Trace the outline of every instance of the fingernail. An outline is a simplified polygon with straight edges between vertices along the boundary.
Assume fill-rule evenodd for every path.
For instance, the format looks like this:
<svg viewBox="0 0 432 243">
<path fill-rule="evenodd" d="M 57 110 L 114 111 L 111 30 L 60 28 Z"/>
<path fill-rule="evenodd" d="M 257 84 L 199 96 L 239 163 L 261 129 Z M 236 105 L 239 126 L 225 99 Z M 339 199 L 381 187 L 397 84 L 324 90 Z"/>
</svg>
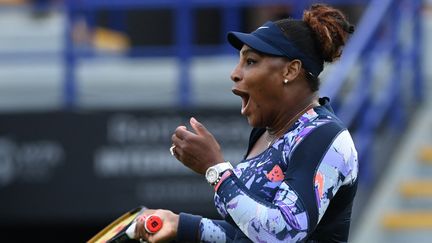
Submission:
<svg viewBox="0 0 432 243">
<path fill-rule="evenodd" d="M 198 121 L 193 117 L 192 116 L 190 120 L 192 124 L 193 122 L 195 125 Z"/>
</svg>

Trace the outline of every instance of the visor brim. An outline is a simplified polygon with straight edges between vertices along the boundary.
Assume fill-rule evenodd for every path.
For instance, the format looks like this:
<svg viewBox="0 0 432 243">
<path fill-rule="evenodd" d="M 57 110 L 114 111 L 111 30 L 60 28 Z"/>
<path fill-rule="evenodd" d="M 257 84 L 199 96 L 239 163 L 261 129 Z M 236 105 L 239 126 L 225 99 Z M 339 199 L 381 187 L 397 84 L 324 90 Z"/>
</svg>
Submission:
<svg viewBox="0 0 432 243">
<path fill-rule="evenodd" d="M 239 32 L 235 32 L 231 31 L 233 32 L 228 32 L 227 39 L 230 44 L 235 48 L 240 51 L 243 46 L 243 45 L 247 45 L 253 49 L 266 54 L 280 56 L 284 56 L 284 54 L 280 51 L 268 43 L 256 36 L 252 34 L 245 33 Z"/>
</svg>

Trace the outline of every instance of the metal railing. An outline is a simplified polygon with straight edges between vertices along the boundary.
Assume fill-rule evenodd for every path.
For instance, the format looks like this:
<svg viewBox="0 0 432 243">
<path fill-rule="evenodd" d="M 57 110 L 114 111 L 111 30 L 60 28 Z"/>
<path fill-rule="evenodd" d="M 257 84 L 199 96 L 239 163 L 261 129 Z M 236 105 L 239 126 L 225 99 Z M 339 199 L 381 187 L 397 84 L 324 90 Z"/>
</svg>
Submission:
<svg viewBox="0 0 432 243">
<path fill-rule="evenodd" d="M 224 41 L 221 45 L 205 46 L 197 45 L 193 43 L 194 32 L 193 27 L 192 11 L 199 8 L 217 7 L 222 9 L 222 34 L 221 39 L 225 39 L 225 33 L 230 30 L 239 30 L 241 19 L 241 8 L 256 6 L 284 5 L 293 7 L 292 17 L 300 17 L 307 6 L 316 1 L 306 0 L 307 1 L 284 0 L 234 0 L 148 0 L 144 1 L 140 0 L 66 0 L 66 12 L 68 17 L 65 32 L 65 61 L 64 104 L 66 108 L 72 108 L 76 105 L 77 95 L 75 81 L 76 60 L 87 53 L 77 50 L 73 43 L 70 28 L 77 14 L 84 13 L 89 14 L 101 9 L 108 10 L 149 9 L 169 9 L 174 11 L 175 35 L 175 42 L 173 46 L 169 47 L 150 46 L 142 48 L 136 48 L 131 50 L 131 52 L 138 52 L 142 55 L 154 56 L 167 55 L 177 56 L 179 69 L 177 101 L 180 107 L 188 107 L 193 106 L 191 81 L 190 76 L 190 66 L 191 58 L 197 55 L 211 55 L 225 53 L 233 53 L 232 48 Z M 344 5 L 363 4 L 369 1 L 363 0 L 354 0 L 349 2 L 341 0 L 325 0 L 320 2 L 331 4 Z"/>
<path fill-rule="evenodd" d="M 361 20 L 355 33 L 347 46 L 341 59 L 327 77 L 321 90 L 321 94 L 336 98 L 337 106 L 336 110 L 340 118 L 354 130 L 354 138 L 361 162 L 361 175 L 366 183 L 372 183 L 376 178 L 377 170 L 371 163 L 380 163 L 373 159 L 377 156 L 375 146 L 382 148 L 382 153 L 388 152 L 389 147 L 395 147 L 397 139 L 393 140 L 391 144 L 377 144 L 378 139 L 377 134 L 387 134 L 391 137 L 396 138 L 402 134 L 408 121 L 408 116 L 423 99 L 423 73 L 420 61 L 422 42 L 420 13 L 421 7 L 421 0 L 372 0 L 369 5 Z M 360 70 L 354 82 L 351 82 L 353 74 L 356 70 Z"/>
<path fill-rule="evenodd" d="M 377 140 L 377 131 L 387 131 L 397 136 L 404 128 L 408 120 L 409 113 L 423 98 L 423 80 L 420 59 L 421 53 L 421 21 L 419 16 L 422 0 L 357 0 L 353 1 L 337 0 L 325 0 L 320 2 L 336 5 L 369 4 L 344 52 L 340 61 L 334 65 L 324 78 L 321 90 L 322 95 L 332 97 L 336 112 L 352 131 L 360 156 L 362 167 L 361 174 L 370 182 L 374 181 L 376 173 L 372 167 L 374 152 L 373 147 Z M 179 68 L 177 98 L 179 107 L 190 107 L 194 105 L 190 98 L 193 90 L 190 73 L 192 57 L 199 55 L 237 54 L 225 41 L 221 45 L 204 46 L 193 43 L 194 34 L 192 11 L 199 8 L 214 7 L 222 9 L 222 24 L 221 39 L 225 39 L 225 33 L 229 30 L 241 30 L 241 11 L 243 7 L 280 4 L 293 7 L 293 17 L 300 17 L 304 9 L 314 1 L 274 0 L 147 0 L 65 0 L 64 11 L 67 17 L 64 32 L 64 44 L 63 57 L 65 70 L 63 89 L 64 105 L 66 109 L 75 108 L 78 99 L 76 83 L 77 63 L 80 59 L 92 56 L 92 49 L 83 50 L 77 47 L 72 39 L 72 29 L 75 19 L 82 13 L 91 14 L 100 9 L 126 10 L 131 9 L 171 9 L 174 14 L 175 41 L 172 46 L 161 48 L 157 46 L 144 47 L 131 50 L 146 56 L 172 56 L 177 58 Z"/>
</svg>

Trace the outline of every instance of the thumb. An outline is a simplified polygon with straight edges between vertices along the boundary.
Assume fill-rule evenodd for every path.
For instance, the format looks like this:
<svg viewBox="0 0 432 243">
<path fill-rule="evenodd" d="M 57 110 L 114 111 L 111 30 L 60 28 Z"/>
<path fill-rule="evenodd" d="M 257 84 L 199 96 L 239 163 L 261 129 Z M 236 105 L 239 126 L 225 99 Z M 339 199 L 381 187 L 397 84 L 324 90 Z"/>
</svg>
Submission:
<svg viewBox="0 0 432 243">
<path fill-rule="evenodd" d="M 199 135 L 207 135 L 209 133 L 207 129 L 204 126 L 204 125 L 199 122 L 193 117 L 190 119 L 190 123 L 195 132 Z"/>
</svg>

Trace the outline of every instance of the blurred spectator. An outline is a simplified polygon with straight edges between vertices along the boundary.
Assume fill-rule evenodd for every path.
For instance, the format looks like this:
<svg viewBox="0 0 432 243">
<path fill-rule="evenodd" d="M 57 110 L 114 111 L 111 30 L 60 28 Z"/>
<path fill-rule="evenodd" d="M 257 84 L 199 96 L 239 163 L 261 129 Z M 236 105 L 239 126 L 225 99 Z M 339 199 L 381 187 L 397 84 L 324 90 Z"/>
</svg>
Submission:
<svg viewBox="0 0 432 243">
<path fill-rule="evenodd" d="M 18 5 L 26 3 L 26 0 L 0 0 L 0 5 Z"/>
<path fill-rule="evenodd" d="M 254 7 L 246 9 L 246 13 L 244 17 L 245 21 L 244 31 L 252 31 L 263 24 L 266 20 L 275 20 L 285 18 L 294 17 L 292 12 L 296 10 L 292 6 L 282 5 L 275 5 Z M 350 22 L 356 24 L 359 20 L 364 9 L 364 5 L 356 5 L 344 5 L 338 6 L 338 9 L 345 13 L 348 18 Z"/>
<path fill-rule="evenodd" d="M 33 16 L 37 18 L 46 17 L 49 13 L 49 9 L 52 4 L 53 4 L 54 0 L 30 0 L 31 3 L 33 8 Z"/>
</svg>

